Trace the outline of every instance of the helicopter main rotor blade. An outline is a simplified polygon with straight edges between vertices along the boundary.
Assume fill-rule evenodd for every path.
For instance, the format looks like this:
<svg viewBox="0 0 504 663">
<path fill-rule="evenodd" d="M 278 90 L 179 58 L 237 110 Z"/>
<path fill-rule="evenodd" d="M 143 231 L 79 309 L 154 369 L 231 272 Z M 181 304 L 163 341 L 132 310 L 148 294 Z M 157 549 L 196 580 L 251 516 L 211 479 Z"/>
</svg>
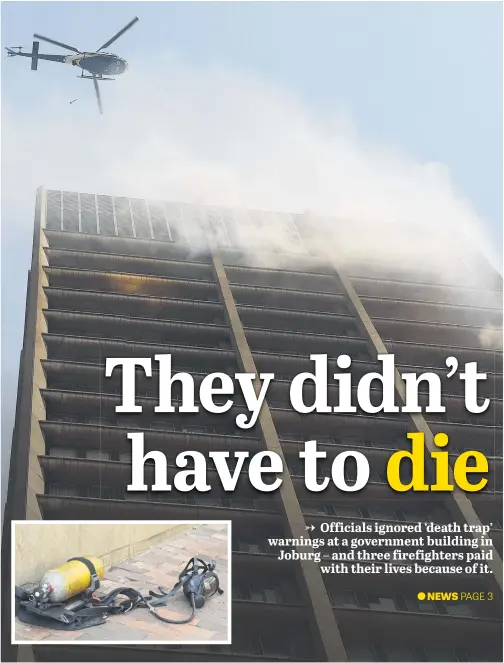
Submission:
<svg viewBox="0 0 504 663">
<path fill-rule="evenodd" d="M 128 24 L 113 37 L 99 48 L 96 52 L 99 52 L 106 48 L 119 38 L 121 36 L 135 24 L 139 19 L 136 17 Z"/>
<path fill-rule="evenodd" d="M 100 114 L 103 114 L 103 110 L 102 105 L 100 92 L 98 82 L 97 76 L 93 76 L 93 80 L 95 91 L 96 96 Z"/>
<path fill-rule="evenodd" d="M 77 53 L 81 53 L 79 50 L 74 47 L 55 40 L 46 37 L 38 34 L 34 34 L 35 39 L 36 38 L 61 47 L 73 52 Z"/>
</svg>

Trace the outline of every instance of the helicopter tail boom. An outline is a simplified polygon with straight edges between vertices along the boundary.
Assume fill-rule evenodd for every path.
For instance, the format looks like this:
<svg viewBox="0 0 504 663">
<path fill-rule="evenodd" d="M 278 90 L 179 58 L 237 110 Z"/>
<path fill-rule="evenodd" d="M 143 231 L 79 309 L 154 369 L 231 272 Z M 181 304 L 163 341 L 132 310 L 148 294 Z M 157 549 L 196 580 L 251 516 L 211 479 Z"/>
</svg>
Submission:
<svg viewBox="0 0 504 663">
<path fill-rule="evenodd" d="M 11 48 L 6 48 L 8 57 L 18 56 L 31 58 L 31 70 L 37 70 L 38 61 L 39 59 L 63 63 L 67 62 L 67 57 L 62 55 L 44 54 L 39 54 L 39 42 L 34 40 L 31 52 L 26 52 L 15 50 Z"/>
</svg>

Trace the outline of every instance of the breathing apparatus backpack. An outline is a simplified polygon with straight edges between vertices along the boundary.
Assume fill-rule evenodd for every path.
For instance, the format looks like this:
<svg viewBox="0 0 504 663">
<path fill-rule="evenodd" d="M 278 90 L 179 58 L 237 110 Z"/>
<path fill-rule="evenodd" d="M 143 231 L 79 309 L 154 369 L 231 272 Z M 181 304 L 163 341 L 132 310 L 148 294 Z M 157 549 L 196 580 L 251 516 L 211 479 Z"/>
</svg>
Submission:
<svg viewBox="0 0 504 663">
<path fill-rule="evenodd" d="M 15 588 L 16 616 L 21 622 L 59 630 L 79 630 L 104 623 L 108 616 L 128 612 L 135 608 L 147 608 L 157 619 L 168 624 L 187 624 L 195 617 L 195 610 L 203 607 L 207 599 L 217 593 L 223 594 L 215 569 L 216 565 L 215 561 L 207 562 L 199 558 L 191 558 L 171 590 L 161 587 L 156 591 L 150 591 L 148 596 L 144 596 L 134 588 L 121 587 L 100 598 L 94 593 L 99 587 L 104 575 L 103 563 L 99 559 L 91 557 L 77 557 L 70 560 L 62 566 L 47 572 L 38 584 Z M 162 617 L 154 608 L 167 605 L 168 600 L 176 594 L 181 589 L 191 605 L 191 612 L 189 616 L 178 621 Z M 119 596 L 125 599 L 118 603 Z"/>
</svg>

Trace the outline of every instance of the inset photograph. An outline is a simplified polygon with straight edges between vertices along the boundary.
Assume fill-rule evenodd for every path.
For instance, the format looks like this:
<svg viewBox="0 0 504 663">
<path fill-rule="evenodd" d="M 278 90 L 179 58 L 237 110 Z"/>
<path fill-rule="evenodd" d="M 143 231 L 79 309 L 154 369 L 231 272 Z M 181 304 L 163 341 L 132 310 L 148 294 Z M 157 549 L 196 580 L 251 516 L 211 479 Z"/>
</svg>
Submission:
<svg viewBox="0 0 504 663">
<path fill-rule="evenodd" d="M 231 522 L 225 521 L 14 521 L 12 536 L 13 644 L 47 644 L 67 641 L 77 644 L 134 644 L 147 640 L 154 644 L 231 644 Z"/>
</svg>

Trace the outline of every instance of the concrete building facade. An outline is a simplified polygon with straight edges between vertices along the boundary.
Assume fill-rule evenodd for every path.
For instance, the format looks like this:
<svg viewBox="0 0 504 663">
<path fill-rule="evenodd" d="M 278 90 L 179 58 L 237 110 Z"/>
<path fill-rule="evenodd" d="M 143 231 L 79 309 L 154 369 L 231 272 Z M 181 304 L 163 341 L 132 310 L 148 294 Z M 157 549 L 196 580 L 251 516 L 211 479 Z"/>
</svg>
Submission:
<svg viewBox="0 0 504 663">
<path fill-rule="evenodd" d="M 34 660 L 137 660 L 492 661 L 500 659 L 502 589 L 502 350 L 497 341 L 502 333 L 502 280 L 480 259 L 466 265 L 465 272 L 484 273 L 486 287 L 468 288 L 446 273 L 436 281 L 380 261 L 340 259 L 337 223 L 325 241 L 311 215 L 268 214 L 42 189 L 37 194 L 34 236 L 4 532 L 4 588 L 9 586 L 5 561 L 10 546 L 8 524 L 13 519 L 205 519 L 231 519 L 233 530 L 233 646 L 161 648 L 33 647 Z M 491 574 L 426 578 L 416 575 L 323 574 L 312 560 L 281 562 L 267 538 L 307 536 L 311 528 L 330 521 L 395 523 L 424 521 L 491 524 Z M 329 402 L 336 405 L 339 391 L 331 376 L 342 371 L 335 358 L 349 354 L 353 384 L 379 366 L 376 356 L 389 353 L 396 357 L 395 395 L 400 406 L 406 394 L 399 372 L 431 372 L 441 376 L 446 414 L 369 414 L 358 408 L 354 414 L 297 414 L 289 404 L 289 384 L 296 374 L 314 369 L 310 354 L 329 355 Z M 159 392 L 156 365 L 151 379 L 137 373 L 137 402 L 144 407 L 141 414 L 116 414 L 121 398 L 121 375 L 105 378 L 105 357 L 150 357 L 171 353 L 174 371 L 190 372 L 197 387 L 208 372 L 276 374 L 256 425 L 246 432 L 236 426 L 235 417 L 246 410 L 238 396 L 226 414 L 153 414 Z M 279 492 L 259 494 L 243 476 L 235 493 L 225 493 L 210 470 L 211 492 L 198 494 L 127 492 L 131 476 L 131 448 L 127 434 L 136 431 L 145 432 L 145 450 L 163 450 L 173 472 L 175 455 L 182 451 L 276 451 L 287 469 Z M 450 462 L 466 449 L 481 449 L 489 459 L 489 483 L 481 493 L 394 494 L 386 482 L 386 463 L 392 451 L 409 447 L 407 433 L 424 432 L 427 451 L 434 451 L 433 436 L 440 431 L 449 435 Z M 315 439 L 327 456 L 320 475 L 330 477 L 330 463 L 341 451 L 362 450 L 372 469 L 367 487 L 357 493 L 344 493 L 331 486 L 318 494 L 306 490 L 299 452 L 305 441 Z M 475 416 L 464 408 L 463 381 L 448 378 L 445 359 L 454 355 L 461 365 L 475 361 L 488 377 L 480 386 L 480 398 L 491 398 L 491 407 Z M 418 601 L 418 592 L 470 590 L 492 592 L 496 601 Z M 354 465 L 347 464 L 347 481 L 355 480 Z M 314 401 L 310 384 L 304 390 L 307 403 Z M 356 244 L 367 230 L 354 228 Z M 272 240 L 253 244 L 261 232 Z M 427 477 L 432 478 L 433 466 L 427 462 Z M 375 385 L 372 400 L 382 394 Z"/>
</svg>

